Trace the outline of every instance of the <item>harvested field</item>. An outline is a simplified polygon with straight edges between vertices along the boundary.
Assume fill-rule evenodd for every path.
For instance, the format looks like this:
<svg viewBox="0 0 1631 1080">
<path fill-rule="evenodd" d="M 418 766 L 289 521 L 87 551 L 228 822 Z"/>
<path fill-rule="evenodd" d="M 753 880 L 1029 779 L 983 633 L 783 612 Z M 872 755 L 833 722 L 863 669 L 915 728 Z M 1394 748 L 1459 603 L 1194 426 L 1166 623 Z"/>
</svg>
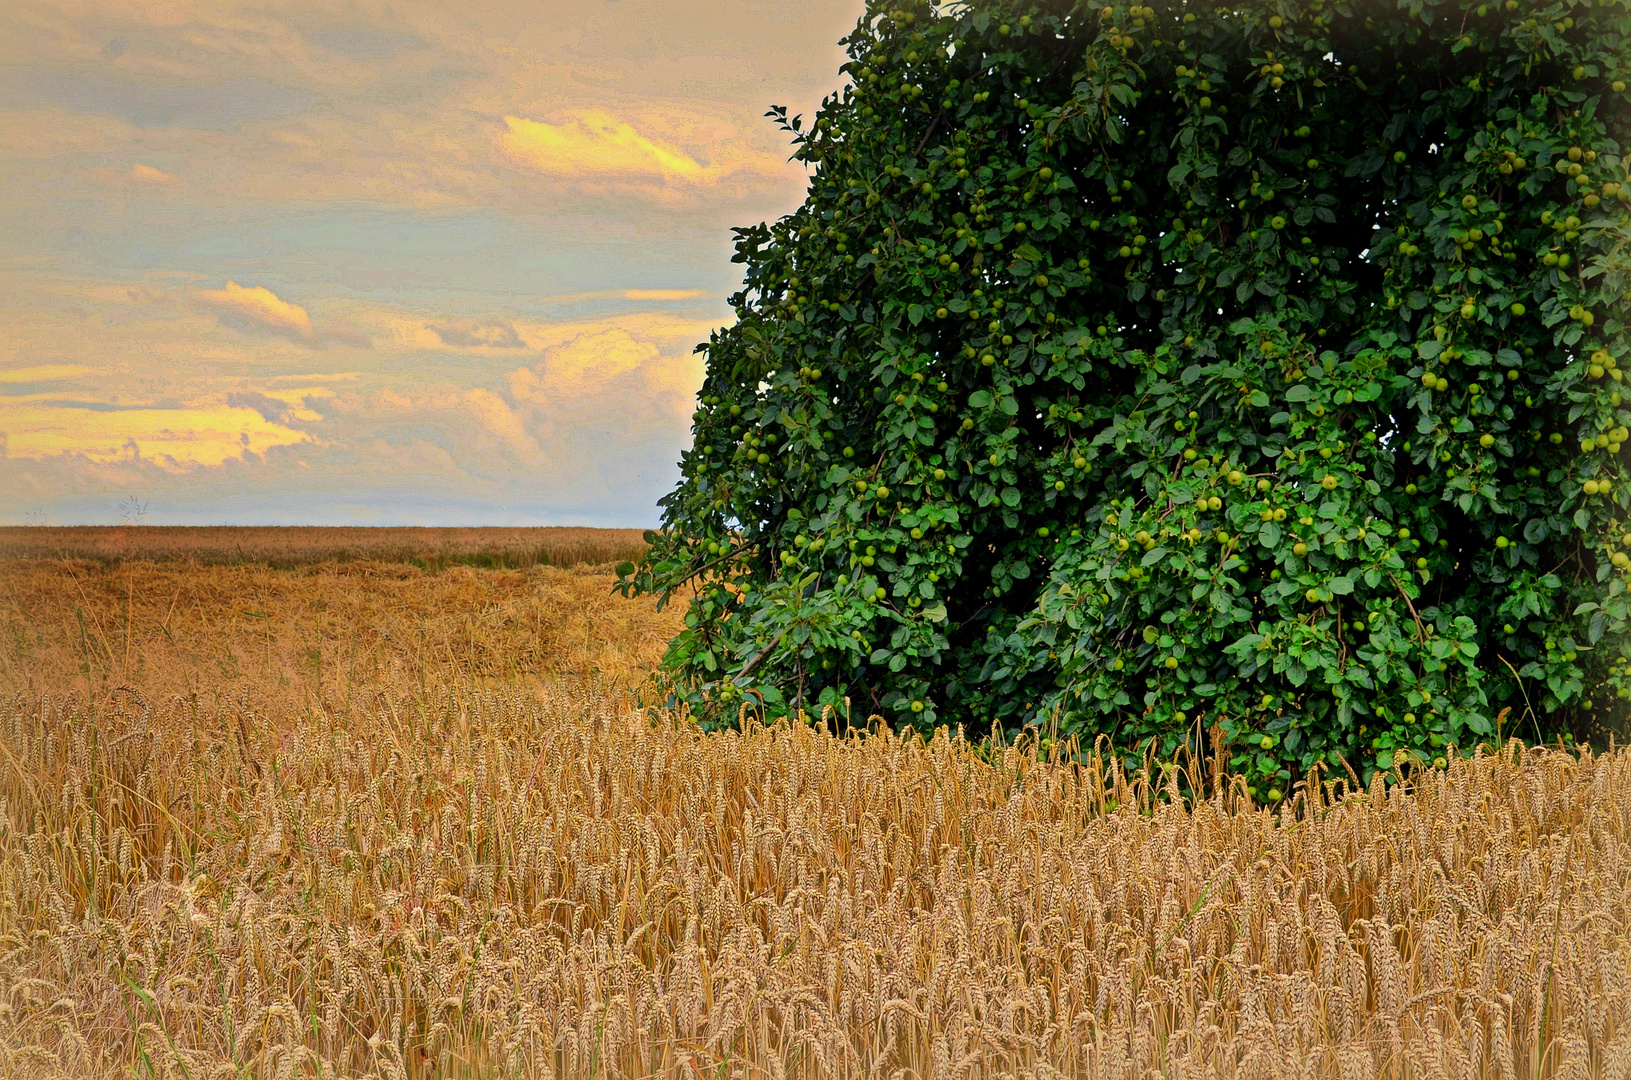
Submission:
<svg viewBox="0 0 1631 1080">
<path fill-rule="evenodd" d="M 1208 797 L 1188 807 L 1155 798 L 1163 781 L 945 738 L 831 734 L 799 723 L 704 736 L 680 718 L 637 710 L 629 692 L 659 656 L 677 616 L 609 595 L 610 574 L 590 569 L 444 570 L 362 563 L 302 568 L 0 562 L 0 680 L 0 1074 L 9 1077 L 1056 1077 L 1631 1077 L 1631 754 L 1506 749 L 1396 787 L 1318 783 L 1272 814 L 1219 782 L 1215 762 L 1183 762 Z"/>
</svg>

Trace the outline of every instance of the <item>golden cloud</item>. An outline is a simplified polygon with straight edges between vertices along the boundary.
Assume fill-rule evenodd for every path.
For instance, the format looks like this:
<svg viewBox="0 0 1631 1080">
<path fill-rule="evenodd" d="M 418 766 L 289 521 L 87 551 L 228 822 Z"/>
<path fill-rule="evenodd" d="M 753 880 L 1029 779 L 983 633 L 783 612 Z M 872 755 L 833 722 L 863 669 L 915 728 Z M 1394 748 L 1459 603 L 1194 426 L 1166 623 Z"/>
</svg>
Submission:
<svg viewBox="0 0 1631 1080">
<path fill-rule="evenodd" d="M 91 170 L 89 175 L 100 184 L 109 187 L 117 187 L 130 184 L 159 187 L 180 185 L 181 178 L 147 165 L 138 163 L 125 173 L 106 167 L 99 167 Z"/>
<path fill-rule="evenodd" d="M 684 318 L 661 312 L 643 312 L 629 317 L 618 318 L 616 324 L 640 336 L 685 346 L 687 354 L 696 343 L 708 340 L 710 334 L 727 324 L 720 319 Z"/>
<path fill-rule="evenodd" d="M 166 185 L 176 184 L 180 182 L 180 177 L 166 173 L 156 168 L 140 163 L 134 164 L 128 175 L 129 179 L 135 182 L 147 184 Z"/>
<path fill-rule="evenodd" d="M 307 434 L 270 421 L 253 409 L 218 403 L 203 403 L 177 408 L 90 408 L 45 395 L 35 395 L 0 401 L 0 429 L 9 459 L 40 459 L 74 454 L 98 463 L 143 459 L 174 473 L 198 466 L 218 466 L 249 453 L 263 454 L 271 448 L 312 441 Z"/>
<path fill-rule="evenodd" d="M 45 382 L 72 379 L 93 372 L 92 368 L 83 365 L 53 364 L 5 370 L 0 370 L 0 383 L 20 383 Z"/>
<path fill-rule="evenodd" d="M 676 301 L 702 298 L 708 294 L 701 290 L 659 289 L 627 289 L 618 294 L 624 299 L 642 301 Z"/>
<path fill-rule="evenodd" d="M 314 330 L 307 310 L 297 305 L 283 300 L 270 290 L 262 286 L 244 287 L 229 279 L 223 290 L 203 290 L 196 293 L 198 299 L 226 313 L 246 320 L 260 327 L 276 332 L 310 338 Z"/>
<path fill-rule="evenodd" d="M 534 467 L 547 465 L 547 459 L 538 441 L 527 429 L 523 420 L 502 397 L 486 389 L 441 386 L 427 389 L 422 393 L 402 392 L 390 387 L 382 388 L 363 402 L 352 399 L 341 403 L 344 408 L 365 412 L 371 421 L 389 423 L 407 416 L 461 418 L 474 422 L 479 429 L 496 438 L 521 462 Z"/>
<path fill-rule="evenodd" d="M 353 372 L 310 373 L 302 372 L 265 376 L 271 382 L 304 381 L 353 381 L 363 378 L 364 372 Z M 299 392 L 308 395 L 319 395 L 333 392 L 320 389 L 310 389 Z M 272 396 L 276 396 L 274 392 L 268 391 Z"/>
<path fill-rule="evenodd" d="M 653 341 L 640 339 L 621 327 L 591 329 L 548 349 L 542 364 L 513 371 L 506 377 L 509 394 L 520 403 L 545 407 L 565 401 L 577 401 L 576 409 L 588 398 L 603 405 L 630 395 L 648 402 L 677 395 L 687 413 L 703 379 L 703 361 L 691 354 L 676 356 L 665 352 Z"/>
<path fill-rule="evenodd" d="M 499 356 L 524 351 L 541 352 L 558 347 L 584 335 L 613 329 L 626 332 L 636 338 L 659 341 L 665 350 L 683 346 L 687 351 L 697 342 L 705 340 L 723 324 L 721 318 L 699 318 L 671 309 L 629 310 L 617 313 L 554 321 L 539 321 L 511 318 L 456 324 L 469 338 L 449 332 L 449 325 L 428 320 L 425 315 L 381 307 L 357 310 L 357 318 L 380 338 L 380 347 L 388 351 L 419 351 L 445 353 L 454 348 Z M 605 294 L 583 294 L 587 297 L 621 296 L 621 292 Z M 550 297 L 553 302 L 564 298 Z"/>
<path fill-rule="evenodd" d="M 509 378 L 511 392 L 517 399 L 537 403 L 546 403 L 562 396 L 579 396 L 599 385 L 641 368 L 659 357 L 660 351 L 654 343 L 637 339 L 627 331 L 619 328 L 608 328 L 581 334 L 562 344 L 549 349 L 542 364 L 512 372 Z"/>
<path fill-rule="evenodd" d="M 487 390 L 478 388 L 465 391 L 462 396 L 464 405 L 488 431 L 500 438 L 520 460 L 536 466 L 543 461 L 543 453 L 538 441 L 528 432 L 522 420 L 501 397 Z"/>
<path fill-rule="evenodd" d="M 698 299 L 710 295 L 702 290 L 672 289 L 631 289 L 625 289 L 553 295 L 541 298 L 544 302 L 557 303 L 574 303 L 593 300 L 620 299 L 635 301 L 676 301 Z"/>
<path fill-rule="evenodd" d="M 605 111 L 591 109 L 557 125 L 511 116 L 503 117 L 508 130 L 499 136 L 499 146 L 509 158 L 548 174 L 571 178 L 622 177 L 700 183 L 710 178 L 710 171 L 679 147 L 655 141 Z"/>
</svg>

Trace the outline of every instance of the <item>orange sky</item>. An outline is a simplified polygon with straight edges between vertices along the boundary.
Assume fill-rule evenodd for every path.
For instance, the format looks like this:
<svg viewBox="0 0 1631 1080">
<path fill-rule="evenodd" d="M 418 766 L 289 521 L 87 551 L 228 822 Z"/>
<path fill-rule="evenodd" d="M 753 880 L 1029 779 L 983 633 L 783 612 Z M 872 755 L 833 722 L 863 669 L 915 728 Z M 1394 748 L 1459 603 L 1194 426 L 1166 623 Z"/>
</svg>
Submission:
<svg viewBox="0 0 1631 1080">
<path fill-rule="evenodd" d="M 220 0 L 10 0 L 0 7 L 0 326 L 0 523 L 116 523 L 137 495 L 150 523 L 655 524 L 655 501 L 673 485 L 702 369 L 692 347 L 726 319 L 740 269 L 730 264 L 730 228 L 775 218 L 799 204 L 806 175 L 764 112 L 773 103 L 807 113 L 840 84 L 838 39 L 852 29 L 862 3 L 638 0 L 483 2 L 231 3 Z"/>
</svg>

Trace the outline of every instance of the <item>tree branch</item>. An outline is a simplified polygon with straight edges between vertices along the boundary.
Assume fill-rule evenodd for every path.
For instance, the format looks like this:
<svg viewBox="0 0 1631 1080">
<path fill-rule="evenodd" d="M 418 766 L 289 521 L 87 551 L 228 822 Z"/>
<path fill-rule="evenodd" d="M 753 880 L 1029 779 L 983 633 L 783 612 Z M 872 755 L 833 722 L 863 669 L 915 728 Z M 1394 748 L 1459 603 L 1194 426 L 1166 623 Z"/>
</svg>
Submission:
<svg viewBox="0 0 1631 1080">
<path fill-rule="evenodd" d="M 733 558 L 740 556 L 758 546 L 760 541 L 756 540 L 729 550 L 723 555 L 701 566 L 681 580 L 677 585 L 682 585 L 700 576 L 710 569 Z"/>
<path fill-rule="evenodd" d="M 765 661 L 768 657 L 780 644 L 786 633 L 785 628 L 776 638 L 748 662 L 738 674 L 737 678 L 746 677 Z"/>
</svg>

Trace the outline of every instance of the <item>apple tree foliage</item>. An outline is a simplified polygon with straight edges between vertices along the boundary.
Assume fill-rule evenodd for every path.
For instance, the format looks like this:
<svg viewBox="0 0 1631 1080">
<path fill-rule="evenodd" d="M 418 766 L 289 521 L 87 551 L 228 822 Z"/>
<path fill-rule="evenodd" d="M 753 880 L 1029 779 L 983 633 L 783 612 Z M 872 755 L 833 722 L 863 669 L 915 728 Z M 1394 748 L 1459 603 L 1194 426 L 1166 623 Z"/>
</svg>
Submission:
<svg viewBox="0 0 1631 1080">
<path fill-rule="evenodd" d="M 664 664 L 673 692 L 708 725 L 731 724 L 744 703 L 773 716 L 796 710 L 1013 733 L 1029 725 L 1166 754 L 1216 724 L 1260 794 L 1339 756 L 1358 770 L 1443 759 L 1503 733 L 1551 740 L 1621 716 L 1631 685 L 1631 484 L 1626 475 L 1631 181 L 1622 149 L 1631 97 L 1631 18 L 1624 3 L 1517 0 L 1167 0 L 1150 6 L 975 0 L 950 8 L 874 3 L 846 43 L 848 84 L 808 124 L 772 109 L 812 176 L 804 205 L 775 223 L 735 230 L 735 260 L 746 268 L 732 326 L 710 337 L 692 444 L 647 558 L 621 568 L 620 590 L 690 605 Z"/>
</svg>

